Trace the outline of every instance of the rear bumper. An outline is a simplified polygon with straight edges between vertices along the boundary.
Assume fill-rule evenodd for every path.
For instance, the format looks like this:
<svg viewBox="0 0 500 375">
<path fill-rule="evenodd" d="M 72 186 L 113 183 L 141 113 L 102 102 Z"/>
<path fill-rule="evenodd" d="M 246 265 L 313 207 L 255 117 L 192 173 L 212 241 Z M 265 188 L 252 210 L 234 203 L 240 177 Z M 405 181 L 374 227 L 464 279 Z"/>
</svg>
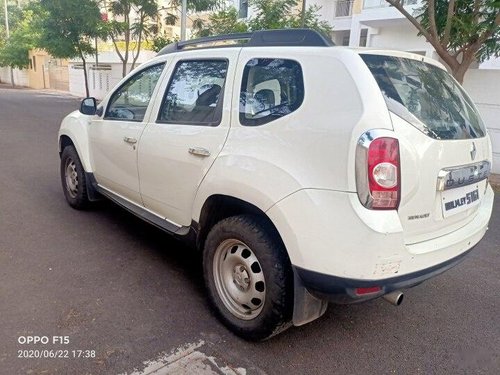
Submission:
<svg viewBox="0 0 500 375">
<path fill-rule="evenodd" d="M 294 267 L 304 286 L 309 292 L 318 298 L 332 302 L 342 304 L 358 303 L 376 298 L 393 291 L 410 288 L 419 284 L 428 279 L 438 275 L 446 271 L 460 263 L 473 248 L 467 251 L 454 258 L 428 268 L 411 273 L 379 280 L 365 280 L 345 278 L 324 274 L 298 267 Z M 356 295 L 356 288 L 368 288 L 371 287 L 381 287 L 379 292 L 361 295 Z"/>
<path fill-rule="evenodd" d="M 298 269 L 310 271 L 314 274 L 332 276 L 331 280 L 324 280 L 328 284 L 336 280 L 359 280 L 368 283 L 379 281 L 378 285 L 390 285 L 400 280 L 409 279 L 404 288 L 424 281 L 418 275 L 431 273 L 435 269 L 444 268 L 476 245 L 482 238 L 487 230 L 492 210 L 494 195 L 489 186 L 482 203 L 469 222 L 462 227 L 444 235 L 428 240 L 411 244 L 405 243 L 404 233 L 397 211 L 378 211 L 361 208 L 357 194 L 331 191 L 306 189 L 291 195 L 277 204 L 267 212 L 284 241 L 292 264 Z M 317 278 L 304 276 L 305 280 Z"/>
</svg>

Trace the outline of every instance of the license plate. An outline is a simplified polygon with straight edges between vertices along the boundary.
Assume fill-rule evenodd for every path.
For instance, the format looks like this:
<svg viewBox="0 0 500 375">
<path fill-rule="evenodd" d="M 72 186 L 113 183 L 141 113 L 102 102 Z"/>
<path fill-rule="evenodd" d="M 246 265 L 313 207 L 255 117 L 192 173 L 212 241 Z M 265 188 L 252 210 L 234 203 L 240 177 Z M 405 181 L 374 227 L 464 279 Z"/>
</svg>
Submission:
<svg viewBox="0 0 500 375">
<path fill-rule="evenodd" d="M 445 218 L 461 212 L 465 211 L 470 208 L 476 206 L 480 203 L 480 196 L 479 189 L 477 185 L 443 191 L 442 194 L 442 205 L 443 215 Z"/>
</svg>

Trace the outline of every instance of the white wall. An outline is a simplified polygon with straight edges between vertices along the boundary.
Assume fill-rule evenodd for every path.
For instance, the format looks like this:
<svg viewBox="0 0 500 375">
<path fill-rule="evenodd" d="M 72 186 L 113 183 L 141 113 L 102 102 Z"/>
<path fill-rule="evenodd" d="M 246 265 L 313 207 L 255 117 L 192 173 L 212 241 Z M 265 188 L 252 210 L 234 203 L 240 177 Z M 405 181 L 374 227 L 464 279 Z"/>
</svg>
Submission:
<svg viewBox="0 0 500 375">
<path fill-rule="evenodd" d="M 306 7 L 312 6 L 316 6 L 320 7 L 320 9 L 318 13 L 319 17 L 319 19 L 325 21 L 330 22 L 331 25 L 335 17 L 335 7 L 338 0 L 327 0 L 329 1 L 321 0 L 310 0 L 306 2 Z"/>
<path fill-rule="evenodd" d="M 500 57 L 496 58 L 493 57 L 488 60 L 487 60 L 481 64 L 480 65 L 480 69 L 500 69 Z"/>
<path fill-rule="evenodd" d="M 107 92 L 113 88 L 122 78 L 122 65 L 118 63 L 111 63 L 111 70 L 96 70 L 88 68 L 88 73 L 89 95 L 99 100 L 103 99 Z M 70 63 L 68 68 L 69 70 L 69 90 L 71 94 L 82 98 L 86 96 L 83 69 L 79 68 L 76 68 L 74 63 Z"/>
<path fill-rule="evenodd" d="M 29 84 L 28 72 L 25 70 L 14 69 L 14 82 L 16 86 L 22 86 L 26 87 L 30 85 Z M 0 67 L 0 82 L 10 84 L 11 80 L 10 69 L 6 67 Z"/>
<path fill-rule="evenodd" d="M 368 37 L 367 44 L 368 47 L 408 51 L 426 51 L 429 57 L 435 49 L 427 42 L 425 38 L 417 36 L 417 31 L 412 24 L 404 22 L 394 26 L 375 28 L 370 30 Z"/>
<path fill-rule="evenodd" d="M 108 91 L 115 87 L 118 82 L 122 79 L 122 64 L 118 56 L 115 52 L 103 52 L 99 54 L 99 64 L 110 66 L 112 70 L 95 70 L 90 67 L 96 62 L 92 57 L 87 61 L 88 69 L 89 95 L 99 100 L 104 98 Z M 69 90 L 72 95 L 86 97 L 83 69 L 75 67 L 81 64 L 80 60 L 69 61 Z M 142 51 L 135 67 L 157 55 L 152 51 Z M 127 67 L 127 73 L 132 68 L 130 63 Z"/>
<path fill-rule="evenodd" d="M 489 132 L 492 141 L 493 151 L 493 172 L 500 174 L 500 83 L 500 69 L 470 69 L 465 76 L 464 87 L 472 98 L 481 114 L 483 120 Z"/>
</svg>

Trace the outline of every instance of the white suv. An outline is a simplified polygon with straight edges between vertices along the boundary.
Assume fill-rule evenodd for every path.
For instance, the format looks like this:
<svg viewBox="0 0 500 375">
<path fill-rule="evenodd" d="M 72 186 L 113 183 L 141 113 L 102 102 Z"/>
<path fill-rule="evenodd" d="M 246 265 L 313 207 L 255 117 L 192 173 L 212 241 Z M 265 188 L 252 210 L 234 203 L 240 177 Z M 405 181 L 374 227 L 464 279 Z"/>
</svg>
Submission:
<svg viewBox="0 0 500 375">
<path fill-rule="evenodd" d="M 79 209 L 104 196 L 154 225 L 185 240 L 203 252 L 203 268 L 209 298 L 219 318 L 235 333 L 247 339 L 262 340 L 292 325 L 302 325 L 324 314 L 328 302 L 353 303 L 384 296 L 395 304 L 401 303 L 402 289 L 411 287 L 456 265 L 484 237 L 492 210 L 493 193 L 488 183 L 492 153 L 490 139 L 471 99 L 440 63 L 419 55 L 400 52 L 334 47 L 330 41 L 310 30 L 279 30 L 208 38 L 169 45 L 155 58 L 134 70 L 97 106 L 94 98 L 85 98 L 80 109 L 64 118 L 59 133 L 62 184 L 68 204 Z"/>
</svg>

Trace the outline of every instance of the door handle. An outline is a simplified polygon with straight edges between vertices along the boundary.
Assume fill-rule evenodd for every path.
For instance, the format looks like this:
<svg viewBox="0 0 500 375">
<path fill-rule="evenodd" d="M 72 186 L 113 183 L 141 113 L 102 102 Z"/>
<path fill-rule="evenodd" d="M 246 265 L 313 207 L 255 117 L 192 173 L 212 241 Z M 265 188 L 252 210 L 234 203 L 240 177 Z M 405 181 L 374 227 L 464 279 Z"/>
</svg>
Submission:
<svg viewBox="0 0 500 375">
<path fill-rule="evenodd" d="M 210 156 L 210 151 L 204 148 L 198 147 L 191 147 L 193 148 L 189 148 L 188 152 L 191 154 L 199 156 L 206 157 Z"/>
<path fill-rule="evenodd" d="M 126 143 L 133 144 L 137 143 L 137 139 L 130 137 L 125 136 L 123 139 Z"/>
</svg>

